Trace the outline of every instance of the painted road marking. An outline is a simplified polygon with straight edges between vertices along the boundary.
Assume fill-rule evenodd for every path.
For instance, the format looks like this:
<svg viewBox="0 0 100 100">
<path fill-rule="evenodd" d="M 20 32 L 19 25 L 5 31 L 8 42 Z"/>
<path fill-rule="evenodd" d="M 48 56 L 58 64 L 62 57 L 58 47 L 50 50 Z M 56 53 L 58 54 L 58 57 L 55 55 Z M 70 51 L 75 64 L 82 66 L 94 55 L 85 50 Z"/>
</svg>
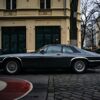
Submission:
<svg viewBox="0 0 100 100">
<path fill-rule="evenodd" d="M 32 83 L 26 80 L 24 80 L 30 84 L 30 88 L 26 93 L 21 96 L 16 98 L 16 100 L 18 100 L 24 97 L 28 94 L 30 93 L 28 92 L 31 92 L 33 88 L 33 87 Z"/>
<path fill-rule="evenodd" d="M 7 84 L 6 88 L 1 91 L 0 92 L 0 98 L 3 100 L 16 100 L 20 99 L 24 97 L 30 92 L 32 92 L 30 91 L 34 88 L 33 87 L 32 83 L 26 80 L 15 78 L 6 78 L 2 77 L 4 78 L 0 78 L 0 80 L 7 83 Z"/>
<path fill-rule="evenodd" d="M 3 81 L 0 81 L 0 91 L 4 90 L 7 86 L 7 83 Z"/>
</svg>

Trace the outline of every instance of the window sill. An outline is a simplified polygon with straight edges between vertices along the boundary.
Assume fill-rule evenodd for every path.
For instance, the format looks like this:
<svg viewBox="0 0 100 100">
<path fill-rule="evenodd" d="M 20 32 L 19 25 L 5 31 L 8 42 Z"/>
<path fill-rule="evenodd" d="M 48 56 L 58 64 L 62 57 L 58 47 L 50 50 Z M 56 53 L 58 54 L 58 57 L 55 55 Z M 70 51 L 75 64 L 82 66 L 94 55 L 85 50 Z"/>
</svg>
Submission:
<svg viewBox="0 0 100 100">
<path fill-rule="evenodd" d="M 42 12 L 47 11 L 45 12 L 49 11 L 53 11 L 50 9 L 40 9 L 38 10 Z"/>
<path fill-rule="evenodd" d="M 14 12 L 18 10 L 16 9 L 6 9 L 3 11 L 10 12 Z"/>
</svg>

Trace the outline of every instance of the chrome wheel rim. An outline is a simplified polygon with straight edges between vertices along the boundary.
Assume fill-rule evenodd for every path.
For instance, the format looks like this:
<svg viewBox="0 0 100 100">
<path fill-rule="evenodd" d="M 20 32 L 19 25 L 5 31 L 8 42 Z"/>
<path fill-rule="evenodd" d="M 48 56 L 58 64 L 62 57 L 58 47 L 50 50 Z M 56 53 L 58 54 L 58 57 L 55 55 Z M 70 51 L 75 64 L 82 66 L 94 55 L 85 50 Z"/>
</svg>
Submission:
<svg viewBox="0 0 100 100">
<path fill-rule="evenodd" d="M 86 66 L 84 62 L 82 61 L 77 61 L 74 66 L 75 71 L 78 72 L 83 72 L 84 71 Z"/>
<path fill-rule="evenodd" d="M 17 72 L 18 68 L 17 63 L 13 61 L 11 61 L 7 63 L 6 68 L 7 72 L 11 73 L 12 74 L 16 72 Z"/>
</svg>

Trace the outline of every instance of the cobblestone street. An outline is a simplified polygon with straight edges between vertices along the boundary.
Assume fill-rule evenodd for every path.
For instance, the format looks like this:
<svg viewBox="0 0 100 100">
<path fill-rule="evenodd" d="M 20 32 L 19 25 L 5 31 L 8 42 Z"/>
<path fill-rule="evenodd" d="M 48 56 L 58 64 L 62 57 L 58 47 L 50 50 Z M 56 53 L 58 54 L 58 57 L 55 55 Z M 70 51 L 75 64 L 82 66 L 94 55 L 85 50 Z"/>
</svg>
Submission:
<svg viewBox="0 0 100 100">
<path fill-rule="evenodd" d="M 100 70 L 96 70 L 94 71 L 87 71 L 86 73 L 82 74 L 68 73 L 63 72 L 59 73 L 60 72 L 52 73 L 53 74 L 49 73 L 48 75 L 48 72 L 40 74 L 41 73 L 35 74 L 26 74 L 16 75 L 8 76 L 10 75 L 5 75 L 1 74 L 0 77 L 17 78 L 24 79 L 30 81 L 33 85 L 33 90 L 27 95 L 23 98 L 20 100 L 100 100 Z"/>
<path fill-rule="evenodd" d="M 48 95 L 48 100 L 100 100 L 100 73 L 98 72 L 99 73 L 95 72 L 97 73 L 93 73 L 79 74 L 71 74 L 55 75 L 51 75 L 50 78 L 49 82 Z"/>
</svg>

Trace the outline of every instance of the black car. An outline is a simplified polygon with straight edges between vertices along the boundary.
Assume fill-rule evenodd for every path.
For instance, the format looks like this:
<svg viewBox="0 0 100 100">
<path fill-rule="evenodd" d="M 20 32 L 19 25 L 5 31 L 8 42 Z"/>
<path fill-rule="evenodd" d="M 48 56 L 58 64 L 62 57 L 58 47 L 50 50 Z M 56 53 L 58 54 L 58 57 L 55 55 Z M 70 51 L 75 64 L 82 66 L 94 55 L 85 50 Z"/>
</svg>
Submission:
<svg viewBox="0 0 100 100">
<path fill-rule="evenodd" d="M 100 55 L 99 55 L 95 53 L 83 50 L 78 48 L 74 46 L 66 45 L 55 44 L 51 45 L 47 45 L 41 48 L 35 52 L 31 53 L 17 54 L 12 54 L 0 55 L 0 63 L 1 67 L 0 68 L 4 70 L 6 73 L 11 74 L 15 74 L 22 70 L 23 69 L 29 69 L 33 70 L 38 69 L 65 69 L 69 68 L 78 73 L 80 73 L 85 72 L 87 68 L 92 68 L 96 67 L 100 65 Z"/>
</svg>

